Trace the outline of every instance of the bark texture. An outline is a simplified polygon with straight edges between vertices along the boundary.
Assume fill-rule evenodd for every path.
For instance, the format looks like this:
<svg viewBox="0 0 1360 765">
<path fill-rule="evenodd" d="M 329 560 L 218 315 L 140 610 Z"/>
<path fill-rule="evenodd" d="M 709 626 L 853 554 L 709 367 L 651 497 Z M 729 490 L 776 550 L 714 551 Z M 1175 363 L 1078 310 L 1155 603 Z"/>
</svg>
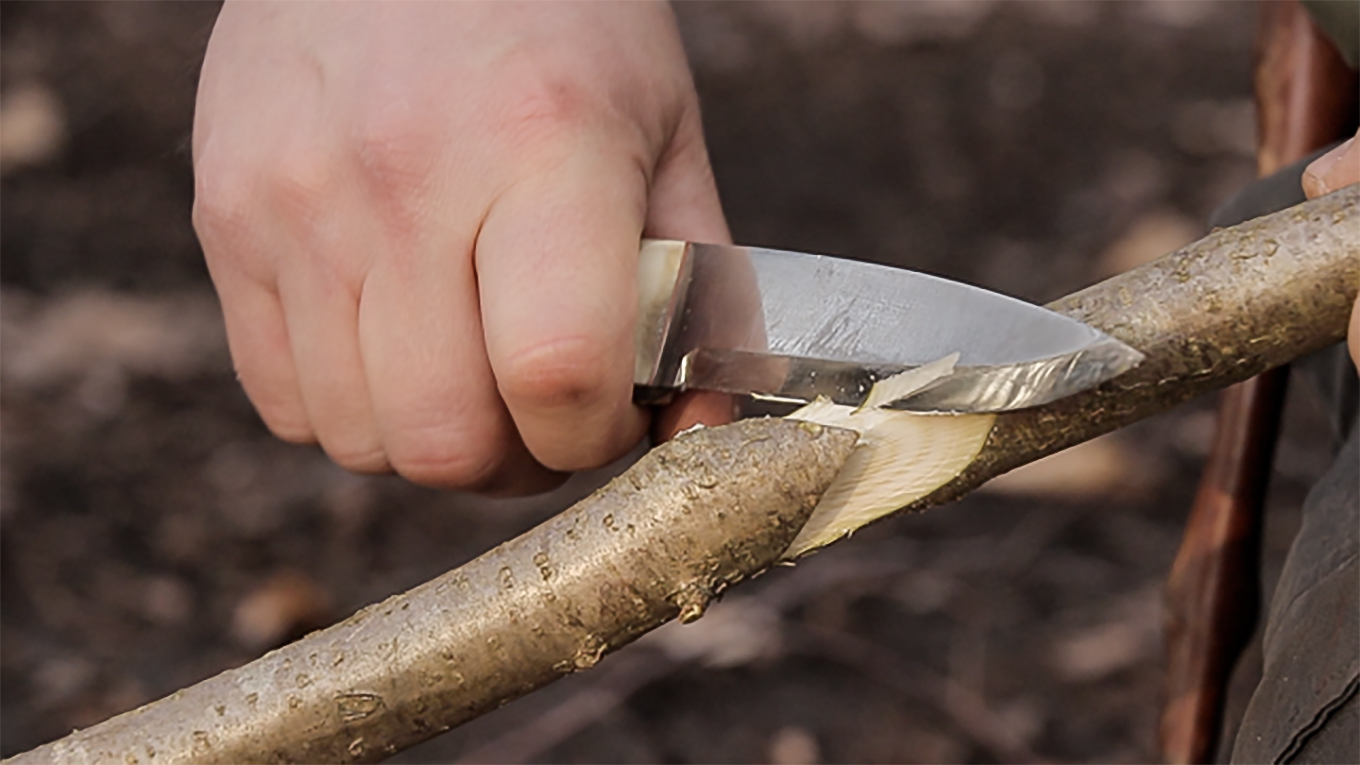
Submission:
<svg viewBox="0 0 1360 765">
<path fill-rule="evenodd" d="M 1247 378 L 1343 340 L 1360 283 L 1360 185 L 1353 185 L 1318 199 L 1214 233 L 1152 263 L 1107 280 L 1052 303 L 1047 307 L 1093 326 L 1145 353 L 1147 359 L 1138 367 L 1090 391 L 1037 408 L 1001 414 L 976 460 L 959 477 L 904 509 L 916 510 L 952 501 L 997 475 Z"/>
<path fill-rule="evenodd" d="M 771 566 L 797 534 L 858 440 L 853 432 L 775 418 L 686 433 L 656 449 L 612 483 L 565 512 L 454 571 L 358 613 L 339 624 L 144 707 L 13 758 L 11 763 L 207 763 L 376 761 L 571 673 L 593 666 L 604 655 L 673 618 L 697 619 L 714 594 Z"/>
<path fill-rule="evenodd" d="M 1213 763 L 1222 736 L 1232 737 L 1233 731 L 1224 729 L 1225 704 L 1233 671 L 1255 632 L 1260 604 L 1260 564 L 1266 495 L 1288 387 L 1289 367 L 1282 366 L 1225 389 L 1220 397 L 1214 441 L 1203 471 L 1181 544 L 1167 580 L 1164 599 L 1166 699 L 1159 725 L 1159 747 L 1166 763 Z M 1357 108 L 1358 79 L 1298 0 L 1269 0 L 1259 5 L 1254 85 L 1258 127 L 1257 162 L 1259 177 L 1268 177 L 1352 131 Z"/>
<path fill-rule="evenodd" d="M 854 433 L 786 420 L 755 420 L 684 435 L 654 451 L 614 482 L 561 515 L 466 565 L 242 667 L 11 760 L 15 763 L 304 762 L 374 761 L 596 662 L 605 654 L 674 617 L 697 618 L 713 594 L 772 565 L 790 544 L 854 447 Z M 954 500 L 994 476 L 1341 340 L 1360 284 L 1360 185 L 1215 234 L 1161 260 L 1074 294 L 1049 306 L 1119 338 L 1147 354 L 1142 366 L 1096 389 L 1037 409 L 1000 415 L 977 459 L 957 478 L 905 509 L 915 509 Z"/>
</svg>

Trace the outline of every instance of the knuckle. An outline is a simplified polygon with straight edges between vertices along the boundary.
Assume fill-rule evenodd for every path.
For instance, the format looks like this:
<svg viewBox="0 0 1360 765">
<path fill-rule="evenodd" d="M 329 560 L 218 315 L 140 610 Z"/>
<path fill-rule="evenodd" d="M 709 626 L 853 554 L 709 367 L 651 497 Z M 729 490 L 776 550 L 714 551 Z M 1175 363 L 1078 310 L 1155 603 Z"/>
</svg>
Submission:
<svg viewBox="0 0 1360 765">
<path fill-rule="evenodd" d="M 423 427 L 402 432 L 389 440 L 387 455 L 393 470 L 414 483 L 438 488 L 475 489 L 490 484 L 499 466 L 499 457 L 492 438 L 473 438 L 446 428 Z"/>
<path fill-rule="evenodd" d="M 195 195 L 192 210 L 192 223 L 200 239 L 208 246 L 229 245 L 248 231 L 254 204 L 250 181 L 240 171 L 220 167 L 218 163 L 205 159 L 199 163 L 195 170 Z"/>
<path fill-rule="evenodd" d="M 561 409 L 587 406 L 600 400 L 610 387 L 611 381 L 603 350 L 593 343 L 580 339 L 559 339 L 539 344 L 513 354 L 506 361 L 497 375 L 499 389 L 506 400 L 535 409 Z"/>
<path fill-rule="evenodd" d="M 428 120 L 406 108 L 387 106 L 372 108 L 366 116 L 357 136 L 357 156 L 361 174 L 372 193 L 379 198 L 401 203 L 415 195 L 427 187 L 433 175 L 434 164 L 432 158 L 439 147 L 438 140 L 426 126 Z"/>
<path fill-rule="evenodd" d="M 265 185 L 269 198 L 288 219 L 306 226 L 315 226 L 328 207 L 331 194 L 337 180 L 337 172 L 329 155 L 319 151 L 301 151 L 292 153 L 278 162 L 266 177 Z"/>
<path fill-rule="evenodd" d="M 502 116 L 502 128 L 498 133 L 511 151 L 518 151 L 540 144 L 568 132 L 574 132 L 589 123 L 600 111 L 597 97 L 583 84 L 537 72 L 518 77 L 514 87 L 504 89 L 506 96 L 499 110 Z"/>
</svg>

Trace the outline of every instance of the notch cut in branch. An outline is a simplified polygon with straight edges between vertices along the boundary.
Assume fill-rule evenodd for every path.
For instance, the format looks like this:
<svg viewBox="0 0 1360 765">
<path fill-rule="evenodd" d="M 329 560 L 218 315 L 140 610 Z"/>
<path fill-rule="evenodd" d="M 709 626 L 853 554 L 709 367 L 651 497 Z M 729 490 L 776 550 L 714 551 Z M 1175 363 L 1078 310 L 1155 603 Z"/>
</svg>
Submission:
<svg viewBox="0 0 1360 765">
<path fill-rule="evenodd" d="M 16 763 L 111 763 L 188 762 L 369 761 L 411 745 L 596 661 L 600 655 L 678 615 L 697 616 L 713 593 L 776 562 L 795 539 L 854 447 L 853 433 L 772 418 L 700 431 L 659 448 L 603 490 L 548 522 L 454 571 L 251 663 L 11 760 Z M 1082 291 L 1049 306 L 1122 340 L 1147 356 L 1142 366 L 1093 390 L 1037 408 L 998 415 L 980 450 L 956 476 L 944 469 L 934 477 L 942 484 L 902 508 L 909 511 L 952 500 L 1002 473 L 1344 339 L 1360 280 L 1360 191 L 1359 185 L 1215 234 L 1153 263 Z"/>
</svg>

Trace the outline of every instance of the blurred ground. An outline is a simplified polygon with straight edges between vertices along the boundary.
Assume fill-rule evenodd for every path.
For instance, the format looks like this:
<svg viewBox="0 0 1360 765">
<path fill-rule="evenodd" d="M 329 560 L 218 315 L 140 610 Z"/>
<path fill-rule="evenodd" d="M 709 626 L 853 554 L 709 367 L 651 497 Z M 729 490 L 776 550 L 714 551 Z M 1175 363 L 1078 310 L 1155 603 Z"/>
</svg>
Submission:
<svg viewBox="0 0 1360 765">
<path fill-rule="evenodd" d="M 0 546 L 0 737 L 7 756 L 254 658 L 273 645 L 451 568 L 556 511 L 603 479 L 585 475 L 547 498 L 501 503 L 416 489 L 395 479 L 355 478 L 329 465 L 318 451 L 273 441 L 233 381 L 214 299 L 188 221 L 193 182 L 186 148 L 198 61 L 216 11 L 211 4 L 0 4 L 0 178 L 3 299 L 0 303 Z M 695 626 L 663 630 L 600 665 L 403 755 L 398 761 L 880 762 L 1151 761 L 1160 681 L 1159 597 L 1213 423 L 1205 400 L 1046 462 L 947 508 L 878 525 L 820 555 L 740 589 Z M 683 4 L 677 10 L 696 70 L 716 172 L 737 240 L 897 263 L 1044 302 L 1195 239 L 1210 210 L 1253 176 L 1249 62 L 1255 9 L 1238 3 L 979 3 Z M 1272 490 L 1266 573 L 1278 567 L 1305 490 L 1327 465 L 1317 405 L 1295 384 Z"/>
</svg>

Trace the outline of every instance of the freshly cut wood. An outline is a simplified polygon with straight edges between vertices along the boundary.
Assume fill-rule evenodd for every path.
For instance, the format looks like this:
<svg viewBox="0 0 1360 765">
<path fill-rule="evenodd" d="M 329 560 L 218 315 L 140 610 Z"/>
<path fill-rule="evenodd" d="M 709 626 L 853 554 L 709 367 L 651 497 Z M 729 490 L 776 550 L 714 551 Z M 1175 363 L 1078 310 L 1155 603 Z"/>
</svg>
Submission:
<svg viewBox="0 0 1360 765">
<path fill-rule="evenodd" d="M 860 434 L 860 442 L 800 533 L 783 556 L 789 561 L 833 542 L 939 488 L 962 472 L 977 456 L 995 420 L 995 415 L 927 414 L 884 408 L 927 388 L 951 373 L 960 354 L 956 354 L 877 382 L 863 405 L 857 408 L 820 399 L 791 414 L 787 418 L 852 430 Z"/>
<path fill-rule="evenodd" d="M 13 759 L 17 763 L 243 762 L 375 760 L 457 725 L 566 674 L 593 665 L 604 654 L 673 618 L 697 619 L 711 596 L 777 562 L 792 544 L 855 447 L 856 433 L 805 422 L 769 418 L 689 433 L 658 449 L 602 490 L 558 517 L 447 574 L 247 665 Z M 912 510 L 952 500 L 1001 473 L 1342 340 L 1360 282 L 1360 188 L 1359 184 L 1286 211 L 1216 233 L 1154 263 L 1084 290 L 1049 306 L 1122 340 L 1147 356 L 1141 366 L 1093 390 L 1037 408 L 998 415 L 980 450 L 963 471 L 904 507 Z"/>
<path fill-rule="evenodd" d="M 1097 328 L 1146 354 L 1140 366 L 1096 388 L 1038 408 L 1000 414 L 977 458 L 955 479 L 902 509 L 916 510 L 952 501 L 999 474 L 1258 374 L 1344 340 L 1351 311 L 1360 288 L 1360 187 L 1359 183 L 1305 203 L 1216 232 L 1154 262 L 1055 301 L 1047 307 Z"/>
<path fill-rule="evenodd" d="M 789 417 L 857 430 L 862 441 L 784 557 L 793 559 L 846 536 L 869 523 L 902 510 L 918 510 L 947 502 L 1010 470 L 1342 340 L 1360 282 L 1360 184 L 1306 204 L 1214 233 L 1157 261 L 1108 280 L 1047 306 L 1103 331 L 1146 354 L 1142 365 L 1095 389 L 1041 407 L 996 415 L 922 415 L 881 408 L 926 387 L 953 368 L 946 358 L 881 382 L 859 410 L 819 400 Z"/>
<path fill-rule="evenodd" d="M 874 384 L 859 410 L 880 409 L 907 398 L 930 387 L 933 383 L 946 377 L 953 372 L 960 355 L 957 351 L 948 356 L 889 377 Z"/>
</svg>

